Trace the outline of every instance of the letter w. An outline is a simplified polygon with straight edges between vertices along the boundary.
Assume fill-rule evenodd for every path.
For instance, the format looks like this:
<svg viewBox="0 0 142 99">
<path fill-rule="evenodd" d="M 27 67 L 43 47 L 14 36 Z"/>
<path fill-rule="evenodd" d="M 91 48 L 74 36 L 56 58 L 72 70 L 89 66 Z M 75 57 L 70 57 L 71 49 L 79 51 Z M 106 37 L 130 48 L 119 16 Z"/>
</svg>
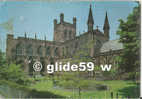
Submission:
<svg viewBox="0 0 142 99">
<path fill-rule="evenodd" d="M 107 63 L 105 66 L 101 65 L 102 71 L 110 71 L 111 67 L 111 63 L 108 67 Z"/>
</svg>

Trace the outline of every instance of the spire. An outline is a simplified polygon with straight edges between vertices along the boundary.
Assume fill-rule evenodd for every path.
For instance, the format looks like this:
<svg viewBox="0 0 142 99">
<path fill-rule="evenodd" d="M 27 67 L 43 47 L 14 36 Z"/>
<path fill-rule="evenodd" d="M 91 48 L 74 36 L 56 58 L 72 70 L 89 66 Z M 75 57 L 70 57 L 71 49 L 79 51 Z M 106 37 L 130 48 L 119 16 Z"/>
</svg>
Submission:
<svg viewBox="0 0 142 99">
<path fill-rule="evenodd" d="M 25 31 L 25 38 L 27 38 L 27 35 Z"/>
<path fill-rule="evenodd" d="M 92 12 L 92 7 L 90 3 L 90 6 L 89 13 L 88 20 L 87 24 L 91 24 L 89 23 L 94 24 L 94 22 Z"/>
<path fill-rule="evenodd" d="M 107 12 L 106 13 L 105 20 L 103 30 L 108 29 L 110 28 L 108 19 Z"/>
<path fill-rule="evenodd" d="M 37 39 L 36 32 L 35 34 L 35 39 Z"/>
<path fill-rule="evenodd" d="M 46 41 L 46 36 L 44 36 L 44 40 Z"/>
<path fill-rule="evenodd" d="M 92 12 L 92 8 L 90 4 L 89 14 L 87 24 L 88 28 L 88 32 L 93 31 L 94 22 Z"/>
<path fill-rule="evenodd" d="M 98 31 L 99 26 L 97 24 L 96 28 Z"/>
<path fill-rule="evenodd" d="M 104 30 L 104 34 L 107 39 L 108 40 L 109 40 L 109 36 L 110 38 L 109 33 L 110 28 L 108 19 L 107 12 L 106 13 L 105 20 L 103 30 Z"/>
</svg>

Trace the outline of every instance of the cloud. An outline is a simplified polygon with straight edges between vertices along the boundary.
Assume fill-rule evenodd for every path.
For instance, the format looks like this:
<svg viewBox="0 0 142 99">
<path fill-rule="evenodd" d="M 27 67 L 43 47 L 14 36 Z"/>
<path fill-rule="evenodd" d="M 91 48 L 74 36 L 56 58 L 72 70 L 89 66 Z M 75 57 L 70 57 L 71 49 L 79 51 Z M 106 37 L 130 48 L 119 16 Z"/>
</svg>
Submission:
<svg viewBox="0 0 142 99">
<path fill-rule="evenodd" d="M 0 24 L 0 28 L 1 27 L 8 31 L 8 32 L 12 32 L 13 34 L 13 28 L 14 18 L 10 18 L 9 20 L 5 22 Z"/>
<path fill-rule="evenodd" d="M 20 21 L 24 21 L 25 20 L 24 16 L 20 16 L 19 19 Z"/>
</svg>

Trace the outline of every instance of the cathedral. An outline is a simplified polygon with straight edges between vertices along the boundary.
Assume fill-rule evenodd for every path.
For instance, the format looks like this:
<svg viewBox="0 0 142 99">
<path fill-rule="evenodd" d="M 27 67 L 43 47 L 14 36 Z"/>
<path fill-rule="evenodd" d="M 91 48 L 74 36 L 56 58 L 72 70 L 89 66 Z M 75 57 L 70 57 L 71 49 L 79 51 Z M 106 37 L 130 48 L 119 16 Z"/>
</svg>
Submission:
<svg viewBox="0 0 142 99">
<path fill-rule="evenodd" d="M 81 46 L 86 45 L 87 45 L 90 40 L 94 41 L 92 46 L 88 48 L 89 56 L 94 60 L 95 64 L 99 65 L 102 64 L 109 64 L 116 65 L 117 63 L 118 62 L 113 59 L 117 56 L 120 55 L 120 54 L 123 49 L 123 45 L 117 40 L 109 40 L 110 38 L 110 33 L 109 33 L 111 26 L 110 28 L 107 12 L 106 13 L 104 21 L 103 32 L 98 29 L 99 28 L 94 29 L 94 22 L 91 5 L 90 6 L 88 13 L 88 19 L 86 20 L 86 24 L 88 28 L 88 30 L 77 37 L 76 28 L 77 21 L 76 17 L 73 17 L 73 22 L 71 23 L 65 21 L 64 19 L 64 15 L 62 12 L 60 15 L 60 19 L 59 23 L 58 20 L 54 19 L 54 34 L 53 41 L 49 41 L 45 39 L 43 40 L 38 40 L 35 34 L 35 38 L 28 38 L 26 34 L 26 32 L 24 37 L 22 37 L 14 38 L 14 35 L 10 34 L 7 35 L 7 40 L 6 55 L 8 63 L 12 62 L 16 62 L 17 64 L 21 64 L 23 69 L 26 73 L 30 74 L 34 73 L 32 65 L 35 61 L 39 60 L 38 61 L 42 62 L 43 66 L 42 72 L 46 72 L 46 70 L 45 66 L 50 63 L 54 64 L 57 60 L 72 58 L 74 54 L 75 53 L 79 52 L 83 47 Z"/>
</svg>

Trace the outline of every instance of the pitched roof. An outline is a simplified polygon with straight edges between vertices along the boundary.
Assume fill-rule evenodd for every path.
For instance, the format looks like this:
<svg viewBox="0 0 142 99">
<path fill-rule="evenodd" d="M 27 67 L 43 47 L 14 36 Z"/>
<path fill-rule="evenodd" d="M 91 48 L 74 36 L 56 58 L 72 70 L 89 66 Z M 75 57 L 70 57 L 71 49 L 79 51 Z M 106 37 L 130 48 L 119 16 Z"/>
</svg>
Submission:
<svg viewBox="0 0 142 99">
<path fill-rule="evenodd" d="M 112 40 L 105 42 L 102 46 L 100 50 L 101 53 L 107 52 L 111 50 L 113 51 L 118 50 L 124 49 L 123 48 L 123 44 L 118 41 L 120 40 Z"/>
<path fill-rule="evenodd" d="M 104 36 L 104 35 L 99 29 L 95 29 L 94 31 L 93 29 L 93 33 L 96 33 L 94 34 L 99 35 Z"/>
</svg>

